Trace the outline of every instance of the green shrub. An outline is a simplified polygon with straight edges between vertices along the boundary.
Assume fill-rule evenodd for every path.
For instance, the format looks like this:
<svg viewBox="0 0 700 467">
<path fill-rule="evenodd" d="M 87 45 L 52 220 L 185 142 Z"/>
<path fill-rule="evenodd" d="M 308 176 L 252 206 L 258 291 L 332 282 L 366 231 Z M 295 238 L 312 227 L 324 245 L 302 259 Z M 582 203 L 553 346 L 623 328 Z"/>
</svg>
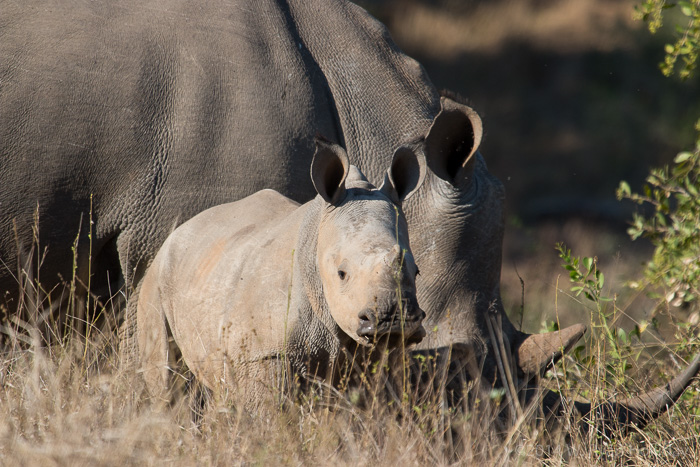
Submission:
<svg viewBox="0 0 700 467">
<path fill-rule="evenodd" d="M 644 237 L 650 240 L 655 247 L 652 259 L 646 264 L 644 282 L 633 284 L 638 288 L 648 285 L 664 290 L 659 300 L 670 305 L 697 308 L 700 295 L 700 137 L 693 152 L 687 151 L 679 153 L 674 160 L 674 166 L 651 170 L 641 194 L 632 192 L 627 182 L 621 182 L 617 192 L 618 199 L 628 199 L 640 205 L 650 205 L 652 209 L 648 214 L 635 214 L 628 232 L 632 239 Z M 696 126 L 700 132 L 700 120 Z"/>
<path fill-rule="evenodd" d="M 660 65 L 661 70 L 665 76 L 672 76 L 678 64 L 678 58 L 682 58 L 682 63 L 678 67 L 678 72 L 681 79 L 686 79 L 691 76 L 695 68 L 700 48 L 700 1 L 696 0 L 689 1 L 685 0 L 672 3 L 665 0 L 644 0 L 644 2 L 636 8 L 636 17 L 645 21 L 651 33 L 656 33 L 663 24 L 663 10 L 679 7 L 680 13 L 687 19 L 676 26 L 676 39 L 674 43 L 665 45 L 666 54 L 664 60 Z"/>
<path fill-rule="evenodd" d="M 628 199 L 642 206 L 652 208 L 634 215 L 632 225 L 627 231 L 633 240 L 643 236 L 650 240 L 655 248 L 652 259 L 646 264 L 643 281 L 632 284 L 634 288 L 640 289 L 649 286 L 663 294 L 654 293 L 660 305 L 681 306 L 697 311 L 700 291 L 700 119 L 695 127 L 699 133 L 694 150 L 680 152 L 675 158 L 673 166 L 651 170 L 641 193 L 634 193 L 627 182 L 622 181 L 617 191 L 617 199 Z M 677 70 L 681 79 L 692 77 L 700 49 L 700 0 L 669 2 L 665 0 L 645 0 L 636 9 L 637 16 L 647 22 L 650 31 L 654 33 L 663 25 L 663 11 L 677 7 L 683 17 L 676 26 L 676 43 L 666 45 L 664 62 L 659 65 L 664 75 L 670 76 Z M 682 64 L 678 64 L 678 57 L 682 57 Z"/>
</svg>

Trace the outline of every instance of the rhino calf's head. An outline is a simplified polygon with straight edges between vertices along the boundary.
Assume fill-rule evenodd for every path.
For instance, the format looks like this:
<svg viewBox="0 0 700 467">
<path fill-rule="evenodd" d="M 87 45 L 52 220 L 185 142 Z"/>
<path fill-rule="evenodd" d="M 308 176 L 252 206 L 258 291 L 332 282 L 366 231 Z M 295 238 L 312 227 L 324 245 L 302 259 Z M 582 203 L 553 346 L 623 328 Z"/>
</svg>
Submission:
<svg viewBox="0 0 700 467">
<path fill-rule="evenodd" d="M 423 156 L 406 147 L 399 148 L 395 154 L 382 186 L 378 189 L 371 185 L 356 167 L 350 166 L 345 152 L 340 146 L 319 141 L 312 166 L 312 180 L 323 203 L 319 225 L 316 255 L 316 262 L 323 292 L 323 299 L 332 318 L 342 331 L 360 344 L 368 345 L 379 338 L 388 337 L 390 345 L 403 341 L 411 343 L 420 341 L 425 334 L 422 324 L 425 313 L 419 308 L 416 296 L 415 278 L 418 271 L 409 244 L 407 224 L 400 204 L 419 187 L 425 175 L 425 161 Z"/>
</svg>

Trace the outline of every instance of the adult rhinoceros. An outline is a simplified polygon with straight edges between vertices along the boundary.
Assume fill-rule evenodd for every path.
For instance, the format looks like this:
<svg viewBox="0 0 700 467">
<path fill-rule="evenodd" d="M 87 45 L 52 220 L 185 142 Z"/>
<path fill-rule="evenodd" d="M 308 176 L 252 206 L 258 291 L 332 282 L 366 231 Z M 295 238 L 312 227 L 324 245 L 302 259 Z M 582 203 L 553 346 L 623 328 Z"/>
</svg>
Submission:
<svg viewBox="0 0 700 467">
<path fill-rule="evenodd" d="M 315 194 L 306 174 L 313 155 L 313 137 L 318 133 L 345 148 L 350 159 L 376 185 L 385 172 L 396 147 L 413 144 L 427 159 L 428 171 L 424 185 L 404 206 L 416 261 L 421 272 L 417 280 L 418 299 L 427 314 L 424 325 L 429 332 L 420 345 L 421 349 L 477 349 L 488 382 L 508 379 L 497 372 L 496 347 L 513 356 L 519 368 L 514 377 L 527 381 L 582 335 L 583 326 L 553 334 L 529 336 L 515 329 L 505 315 L 499 294 L 504 191 L 477 152 L 482 132 L 480 118 L 469 108 L 448 98 L 441 98 L 419 64 L 396 49 L 385 28 L 356 5 L 340 0 L 235 1 L 133 0 L 119 1 L 58 0 L 50 3 L 32 0 L 12 0 L 0 2 L 0 259 L 0 287 L 6 308 L 12 310 L 23 296 L 17 289 L 32 286 L 28 278 L 39 278 L 45 290 L 72 275 L 73 245 L 78 231 L 78 275 L 96 291 L 124 284 L 137 287 L 147 265 L 172 228 L 211 206 L 239 199 L 265 187 L 302 202 Z M 42 260 L 41 275 L 30 269 L 29 253 L 37 237 Z M 133 343 L 133 306 L 128 306 L 125 343 Z M 643 413 L 657 414 L 666 407 L 659 403 Z M 687 385 L 691 375 L 679 382 Z"/>
</svg>

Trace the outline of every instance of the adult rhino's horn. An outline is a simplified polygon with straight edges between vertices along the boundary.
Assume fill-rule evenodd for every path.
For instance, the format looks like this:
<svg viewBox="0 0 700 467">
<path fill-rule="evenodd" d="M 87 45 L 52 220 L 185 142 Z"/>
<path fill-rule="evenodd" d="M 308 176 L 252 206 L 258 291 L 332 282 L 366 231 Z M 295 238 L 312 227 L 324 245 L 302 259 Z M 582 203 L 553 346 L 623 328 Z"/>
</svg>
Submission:
<svg viewBox="0 0 700 467">
<path fill-rule="evenodd" d="M 446 97 L 441 97 L 441 111 L 435 118 L 425 140 L 425 152 L 428 165 L 433 172 L 440 177 L 452 183 L 458 183 L 464 178 L 469 176 L 473 167 L 474 155 L 480 144 L 483 134 L 482 123 L 477 113 L 469 107 Z"/>
<path fill-rule="evenodd" d="M 580 415 L 579 429 L 586 434 L 591 427 L 595 426 L 599 433 L 604 433 L 608 438 L 617 433 L 623 436 L 628 433 L 633 425 L 640 429 L 644 428 L 647 424 L 662 414 L 672 406 L 696 377 L 700 369 L 700 354 L 698 354 L 683 372 L 678 375 L 666 385 L 655 388 L 641 395 L 628 398 L 622 398 L 603 403 L 595 407 L 590 403 L 574 402 L 573 407 L 575 413 Z M 561 396 L 550 391 L 544 398 L 543 403 L 545 414 L 562 413 L 563 407 Z"/>
<path fill-rule="evenodd" d="M 542 375 L 566 353 L 570 350 L 573 346 L 585 333 L 587 328 L 582 324 L 577 324 L 558 331 L 539 334 L 526 334 L 515 344 L 518 368 L 526 375 Z"/>
</svg>

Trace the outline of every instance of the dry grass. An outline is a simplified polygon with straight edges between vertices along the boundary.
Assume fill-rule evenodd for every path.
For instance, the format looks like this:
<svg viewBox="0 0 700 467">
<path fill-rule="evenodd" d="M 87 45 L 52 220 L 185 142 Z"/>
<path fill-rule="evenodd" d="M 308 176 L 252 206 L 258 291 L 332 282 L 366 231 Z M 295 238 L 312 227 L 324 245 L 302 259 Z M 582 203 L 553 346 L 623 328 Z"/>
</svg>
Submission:
<svg viewBox="0 0 700 467">
<path fill-rule="evenodd" d="M 121 465 L 125 464 L 222 465 L 447 465 L 472 463 L 534 465 L 631 463 L 641 465 L 672 463 L 690 465 L 700 462 L 697 446 L 700 408 L 697 392 L 689 393 L 679 407 L 642 432 L 612 440 L 583 435 L 569 419 L 543 420 L 537 405 L 518 405 L 518 393 L 484 392 L 475 382 L 464 381 L 458 392 L 463 401 L 452 407 L 441 387 L 441 372 L 427 372 L 428 380 L 418 385 L 402 379 L 404 361 L 399 357 L 378 366 L 379 372 L 367 371 L 339 390 L 320 383 L 298 397 L 283 395 L 284 405 L 273 399 L 253 414 L 239 408 L 243 406 L 227 388 L 209 392 L 202 406 L 197 397 L 188 393 L 168 408 L 151 399 L 138 372 L 122 368 L 113 318 L 116 299 L 88 302 L 97 310 L 79 313 L 79 286 L 66 284 L 68 303 L 53 302 L 50 307 L 64 316 L 80 315 L 77 320 L 51 324 L 68 330 L 49 332 L 49 344 L 39 333 L 47 324 L 35 325 L 42 304 L 50 304 L 37 286 L 28 280 L 24 308 L 15 314 L 29 317 L 13 324 L 22 332 L 22 339 L 8 339 L 0 359 L 0 457 L 2 465 Z M 680 360 L 666 357 L 641 363 L 616 379 L 606 353 L 605 342 L 589 341 L 589 361 L 567 357 L 543 383 L 542 387 L 559 390 L 568 396 L 601 401 L 613 396 L 637 393 L 667 380 L 681 368 Z M 507 238 L 506 257 L 519 258 L 519 271 L 526 283 L 527 314 L 531 313 L 533 288 L 541 311 L 557 309 L 550 279 L 537 271 L 557 271 L 558 264 L 542 264 L 542 253 L 532 249 L 528 258 L 527 234 Z M 584 254 L 616 247 L 615 241 L 607 240 L 579 223 L 563 229 L 552 227 L 528 233 L 541 243 L 565 239 Z M 504 273 L 504 296 L 513 303 L 519 296 L 519 280 Z M 592 315 L 574 301 L 567 319 L 573 322 L 587 321 Z M 509 355 L 501 355 L 505 371 L 510 370 Z M 99 325 L 85 322 L 85 317 L 94 317 Z M 437 387 L 418 396 L 418 389 Z M 675 362 L 675 366 L 664 367 L 662 362 Z M 66 340 L 55 336 L 66 333 Z M 77 326 L 83 331 L 71 332 Z"/>
<path fill-rule="evenodd" d="M 36 347 L 10 352 L 2 357 L 2 388 L 0 394 L 0 451 L 5 465 L 118 465 L 126 464 L 231 465 L 249 464 L 276 465 L 318 464 L 322 465 L 395 464 L 405 465 L 446 464 L 449 460 L 442 436 L 434 432 L 439 415 L 418 417 L 401 422 L 394 411 L 386 408 L 361 409 L 344 398 L 329 406 L 323 399 L 311 397 L 298 404 L 289 404 L 287 408 L 269 407 L 261 415 L 242 413 L 235 409 L 235 403 L 222 394 L 212 396 L 199 420 L 195 424 L 186 398 L 174 407 L 159 411 L 150 403 L 138 375 L 121 371 L 111 342 L 105 349 L 90 345 L 88 359 L 94 362 L 88 366 L 83 358 L 83 344 L 76 342 L 49 348 Z"/>
<path fill-rule="evenodd" d="M 28 329 L 31 345 L 16 346 L 0 355 L 0 457 L 3 465 L 253 465 L 444 465 L 482 463 L 493 465 L 558 465 L 562 463 L 600 465 L 630 462 L 635 465 L 696 465 L 700 460 L 697 435 L 700 425 L 697 395 L 644 431 L 612 441 L 583 436 L 570 423 L 542 424 L 535 406 L 524 406 L 521 413 L 509 412 L 497 417 L 498 403 L 464 385 L 468 403 L 449 411 L 440 393 L 431 393 L 419 401 L 408 392 L 388 399 L 382 391 L 386 380 L 369 375 L 370 383 L 339 392 L 325 386 L 280 405 L 274 401 L 254 414 L 237 409 L 237 402 L 228 392 L 210 393 L 202 407 L 191 396 L 180 397 L 174 405 L 164 408 L 151 400 L 138 373 L 121 369 L 114 334 L 102 335 L 95 328 L 90 342 L 78 337 L 50 346 L 44 345 L 36 330 Z M 625 386 L 633 392 L 649 388 L 650 382 L 631 378 L 618 387 L 605 382 L 607 369 L 604 363 L 581 367 L 568 358 L 544 384 L 568 394 L 602 398 L 616 392 L 626 394 Z"/>
</svg>

